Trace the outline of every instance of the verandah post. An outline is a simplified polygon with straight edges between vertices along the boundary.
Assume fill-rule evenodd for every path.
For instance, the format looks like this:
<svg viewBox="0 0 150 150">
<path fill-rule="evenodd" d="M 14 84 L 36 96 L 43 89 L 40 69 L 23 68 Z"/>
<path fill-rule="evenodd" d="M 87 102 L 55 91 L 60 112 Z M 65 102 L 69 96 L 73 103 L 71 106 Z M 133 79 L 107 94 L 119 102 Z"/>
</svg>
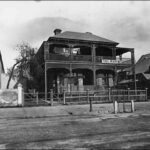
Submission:
<svg viewBox="0 0 150 150">
<path fill-rule="evenodd" d="M 45 99 L 47 102 L 47 67 L 45 62 Z"/>
<path fill-rule="evenodd" d="M 49 54 L 49 50 L 50 46 L 48 42 L 44 42 L 44 53 L 45 67 L 45 99 L 47 102 L 47 62 L 46 61 L 49 55 L 47 54 Z"/>
</svg>

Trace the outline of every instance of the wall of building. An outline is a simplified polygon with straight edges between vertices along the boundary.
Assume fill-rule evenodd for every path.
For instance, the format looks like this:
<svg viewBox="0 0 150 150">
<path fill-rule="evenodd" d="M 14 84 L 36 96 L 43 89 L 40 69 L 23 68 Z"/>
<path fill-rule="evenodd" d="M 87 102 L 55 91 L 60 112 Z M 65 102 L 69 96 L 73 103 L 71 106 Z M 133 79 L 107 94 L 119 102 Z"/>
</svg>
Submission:
<svg viewBox="0 0 150 150">
<path fill-rule="evenodd" d="M 9 90 L 11 89 L 5 90 L 7 89 L 3 90 L 0 90 L 0 107 L 11 106 L 17 106 L 18 104 L 18 90 L 17 89 Z"/>
</svg>

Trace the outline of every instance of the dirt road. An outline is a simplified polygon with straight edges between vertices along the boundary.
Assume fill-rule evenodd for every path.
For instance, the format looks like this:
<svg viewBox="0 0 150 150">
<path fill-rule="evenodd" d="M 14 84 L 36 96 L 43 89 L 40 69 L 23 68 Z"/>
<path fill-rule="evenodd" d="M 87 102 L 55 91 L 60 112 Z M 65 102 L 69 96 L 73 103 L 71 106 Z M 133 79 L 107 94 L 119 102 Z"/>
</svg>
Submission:
<svg viewBox="0 0 150 150">
<path fill-rule="evenodd" d="M 135 149 L 150 149 L 150 115 L 147 104 L 143 104 L 139 107 L 137 107 L 138 111 L 134 113 L 128 113 L 115 115 L 113 114 L 89 116 L 90 115 L 75 115 L 71 114 L 67 116 L 49 116 L 33 118 L 0 118 L 0 148 L 3 149 L 78 149 L 82 148 L 87 149 Z M 145 108 L 143 114 L 141 109 Z"/>
</svg>

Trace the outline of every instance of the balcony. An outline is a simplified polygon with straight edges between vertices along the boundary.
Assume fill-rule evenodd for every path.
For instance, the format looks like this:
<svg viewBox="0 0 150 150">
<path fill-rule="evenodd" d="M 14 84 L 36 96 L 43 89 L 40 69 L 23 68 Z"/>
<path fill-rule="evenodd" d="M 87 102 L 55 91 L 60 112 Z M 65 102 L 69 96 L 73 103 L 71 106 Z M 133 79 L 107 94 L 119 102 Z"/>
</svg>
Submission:
<svg viewBox="0 0 150 150">
<path fill-rule="evenodd" d="M 92 62 L 92 56 L 90 55 L 74 55 L 76 56 L 72 56 L 72 61 L 85 61 Z"/>
<path fill-rule="evenodd" d="M 46 61 L 65 61 L 70 62 L 68 61 L 77 62 L 92 62 L 92 56 L 90 55 L 72 55 L 72 57 L 69 55 L 54 54 L 50 53 L 51 54 L 47 54 L 45 58 Z M 109 64 L 129 64 L 127 65 L 131 64 L 131 59 L 129 58 L 125 58 L 119 59 L 121 58 L 116 58 L 104 56 L 96 56 L 95 61 L 96 63 Z"/>
<path fill-rule="evenodd" d="M 68 57 L 68 55 L 54 54 L 47 54 L 46 56 L 46 60 L 53 61 L 79 61 L 92 62 L 92 56 L 90 55 L 73 55 L 71 58 L 70 54 Z"/>
<path fill-rule="evenodd" d="M 96 56 L 96 62 L 98 62 L 106 64 L 131 64 L 131 59 L 129 58 L 121 58 L 121 59 L 117 57 L 118 58 L 106 57 L 100 56 Z"/>
</svg>

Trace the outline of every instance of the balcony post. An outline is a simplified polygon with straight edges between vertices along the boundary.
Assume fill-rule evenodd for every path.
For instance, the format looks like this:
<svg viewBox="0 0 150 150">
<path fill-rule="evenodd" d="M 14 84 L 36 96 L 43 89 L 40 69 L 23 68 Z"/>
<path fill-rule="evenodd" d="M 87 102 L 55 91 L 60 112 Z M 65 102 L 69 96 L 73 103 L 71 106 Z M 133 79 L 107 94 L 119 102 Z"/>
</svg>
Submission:
<svg viewBox="0 0 150 150">
<path fill-rule="evenodd" d="M 96 47 L 94 43 L 92 46 L 92 55 L 93 69 L 93 78 L 94 88 L 96 85 L 96 67 L 95 63 L 96 57 Z"/>
<path fill-rule="evenodd" d="M 46 61 L 47 58 L 48 53 L 49 55 L 49 43 L 48 42 L 44 42 L 44 58 Z M 45 61 L 45 100 L 47 100 L 47 65 Z"/>
<path fill-rule="evenodd" d="M 70 61 L 74 60 L 73 59 L 72 51 L 73 45 L 71 45 L 69 44 L 70 56 Z"/>
<path fill-rule="evenodd" d="M 46 60 L 49 53 L 49 43 L 48 42 L 44 42 L 44 59 Z"/>
<path fill-rule="evenodd" d="M 119 61 L 122 61 L 122 55 L 119 55 Z"/>
<path fill-rule="evenodd" d="M 70 63 L 69 68 L 69 73 L 70 81 L 69 79 L 70 89 L 70 93 L 72 90 L 71 78 L 72 76 L 72 59 L 73 59 L 72 55 L 72 51 L 73 45 L 69 45 L 70 55 L 70 61 L 69 65 Z"/>
<path fill-rule="evenodd" d="M 117 72 L 117 66 L 115 66 L 114 70 L 115 74 L 113 75 L 115 75 L 114 80 L 114 85 L 117 86 L 118 75 Z"/>
<path fill-rule="evenodd" d="M 116 56 L 116 48 L 112 48 L 112 56 L 115 60 Z"/>
<path fill-rule="evenodd" d="M 132 49 L 131 52 L 131 61 L 132 65 L 131 63 L 132 67 L 132 71 L 133 77 L 134 87 L 135 91 L 137 89 L 136 80 L 135 66 L 135 60 L 134 49 Z"/>
<path fill-rule="evenodd" d="M 45 99 L 47 102 L 47 65 L 45 61 Z"/>
</svg>

